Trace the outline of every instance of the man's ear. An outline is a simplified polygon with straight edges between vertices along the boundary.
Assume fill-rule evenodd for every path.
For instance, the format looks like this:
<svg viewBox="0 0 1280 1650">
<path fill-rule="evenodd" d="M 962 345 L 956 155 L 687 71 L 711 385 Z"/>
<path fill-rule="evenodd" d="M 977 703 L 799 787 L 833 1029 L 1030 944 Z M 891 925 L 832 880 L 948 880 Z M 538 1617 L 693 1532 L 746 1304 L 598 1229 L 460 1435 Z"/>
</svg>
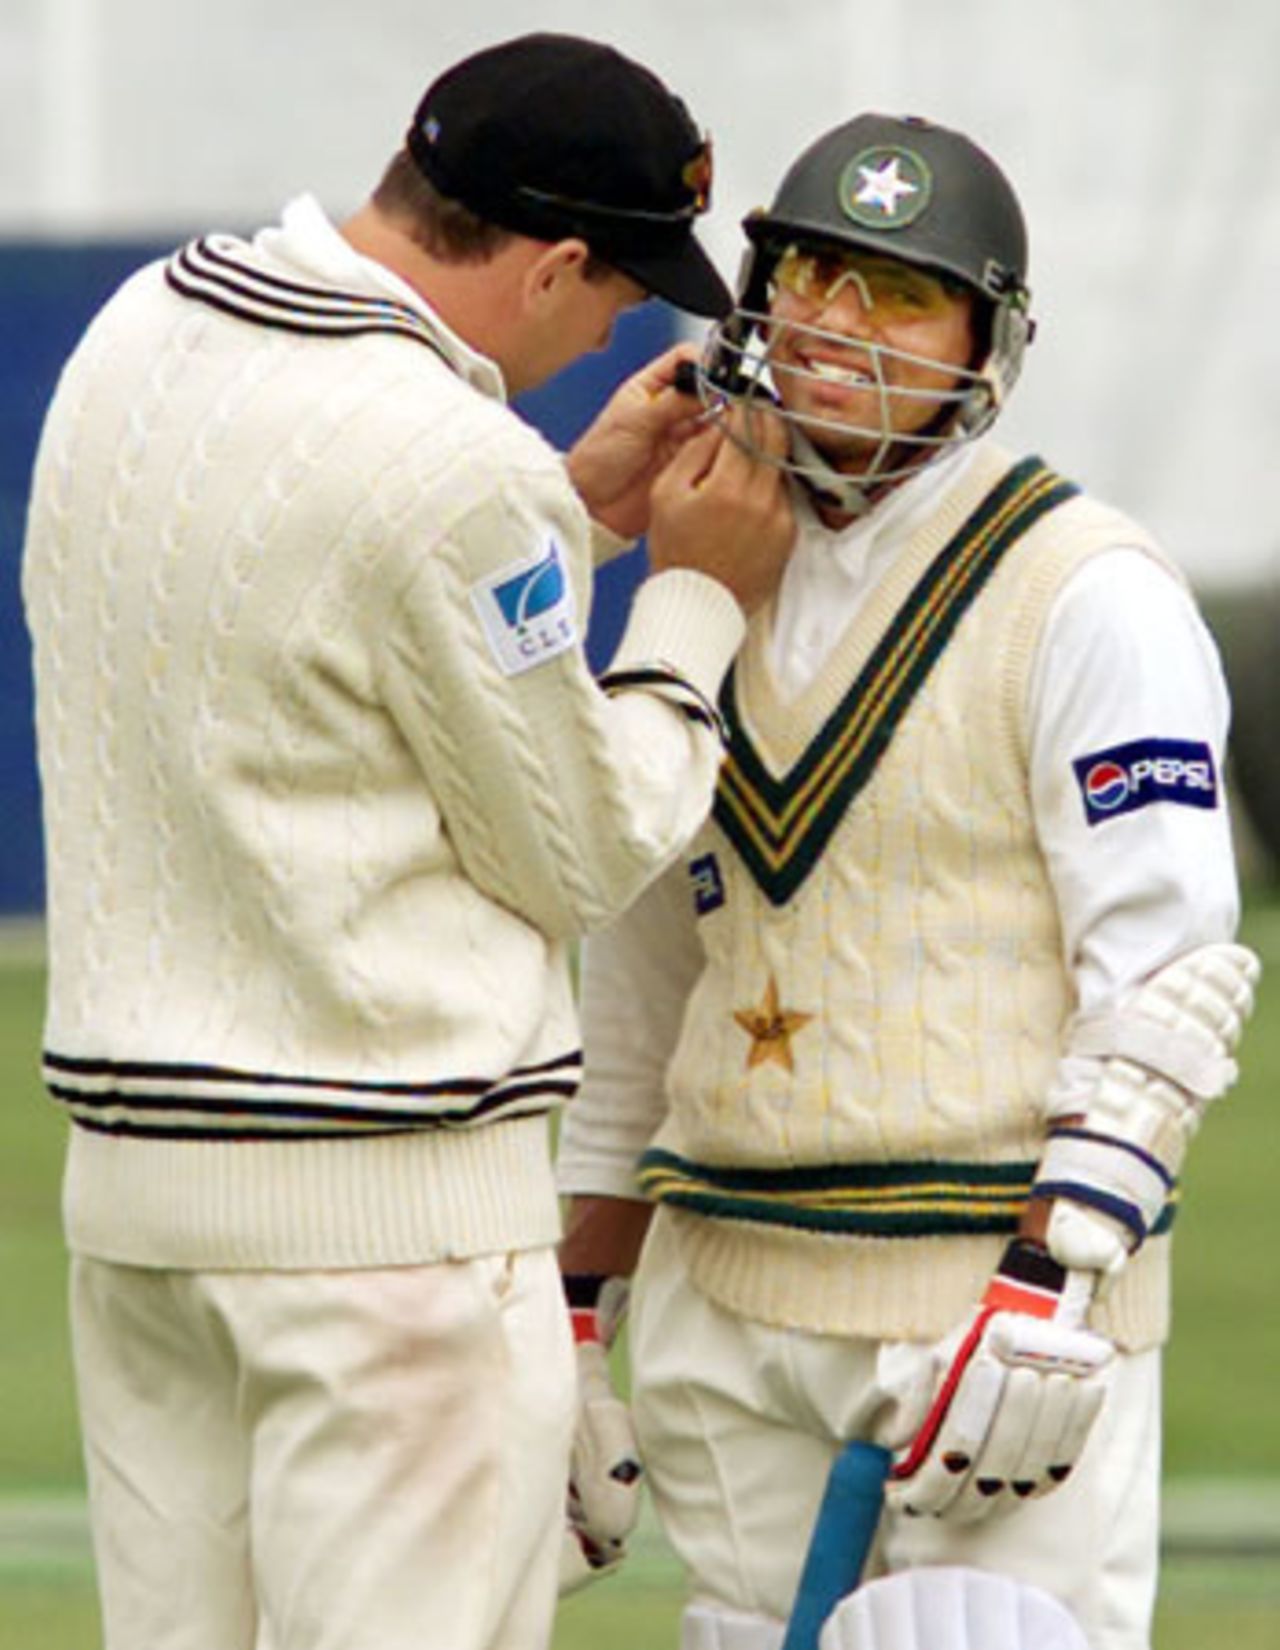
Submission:
<svg viewBox="0 0 1280 1650">
<path fill-rule="evenodd" d="M 566 295 L 576 291 L 577 280 L 591 255 L 587 244 L 579 238 L 569 238 L 549 244 L 527 267 L 524 278 L 524 293 L 527 305 L 535 311 L 558 305 Z"/>
</svg>

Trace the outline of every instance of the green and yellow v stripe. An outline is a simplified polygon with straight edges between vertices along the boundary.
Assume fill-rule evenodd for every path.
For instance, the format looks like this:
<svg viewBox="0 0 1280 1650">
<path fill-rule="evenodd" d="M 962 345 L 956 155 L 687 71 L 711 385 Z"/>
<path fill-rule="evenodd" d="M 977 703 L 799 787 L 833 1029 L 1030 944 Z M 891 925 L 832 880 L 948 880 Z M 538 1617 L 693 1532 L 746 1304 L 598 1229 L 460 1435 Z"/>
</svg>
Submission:
<svg viewBox="0 0 1280 1650">
<path fill-rule="evenodd" d="M 1013 468 L 971 514 L 923 573 L 852 686 L 794 767 L 779 779 L 767 772 L 738 715 L 733 675 L 726 685 L 722 707 L 731 737 L 721 774 L 713 813 L 771 904 L 783 904 L 803 882 L 851 801 L 868 781 L 895 730 L 966 611 L 1012 545 L 1041 516 L 1078 491 L 1035 458 L 1029 458 Z"/>
</svg>

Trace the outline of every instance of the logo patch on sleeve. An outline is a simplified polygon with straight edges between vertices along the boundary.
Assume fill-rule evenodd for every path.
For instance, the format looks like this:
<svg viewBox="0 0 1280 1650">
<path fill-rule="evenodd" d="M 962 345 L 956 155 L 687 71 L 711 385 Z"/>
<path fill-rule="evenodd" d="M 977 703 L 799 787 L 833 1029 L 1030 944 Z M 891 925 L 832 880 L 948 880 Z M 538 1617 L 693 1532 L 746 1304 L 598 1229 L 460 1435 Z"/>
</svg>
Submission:
<svg viewBox="0 0 1280 1650">
<path fill-rule="evenodd" d="M 470 594 L 487 639 L 502 671 L 509 676 L 520 674 L 572 648 L 579 641 L 573 592 L 560 550 L 554 539 L 548 539 L 545 551 L 502 569 L 499 573 L 472 586 Z"/>
<path fill-rule="evenodd" d="M 1148 739 L 1117 746 L 1074 760 L 1072 764 L 1080 790 L 1089 827 L 1155 803 L 1164 802 L 1211 810 L 1218 806 L 1217 776 L 1212 751 L 1204 742 L 1158 739 Z"/>
<path fill-rule="evenodd" d="M 704 916 L 724 905 L 726 897 L 721 871 L 715 854 L 709 852 L 689 861 L 688 870 L 692 885 L 695 909 L 698 916 Z"/>
</svg>

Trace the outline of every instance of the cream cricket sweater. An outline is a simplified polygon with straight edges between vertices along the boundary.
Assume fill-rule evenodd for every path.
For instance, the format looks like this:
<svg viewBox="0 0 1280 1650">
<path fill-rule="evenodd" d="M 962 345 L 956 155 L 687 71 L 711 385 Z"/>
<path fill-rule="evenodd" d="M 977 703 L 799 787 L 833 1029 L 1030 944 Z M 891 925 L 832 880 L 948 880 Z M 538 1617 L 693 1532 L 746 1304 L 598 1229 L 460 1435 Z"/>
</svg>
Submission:
<svg viewBox="0 0 1280 1650">
<path fill-rule="evenodd" d="M 64 1202 L 72 1249 L 125 1263 L 179 1267 L 340 1267 L 418 1262 L 555 1242 L 559 1215 L 548 1161 L 546 1116 L 578 1083 L 581 1049 L 565 952 L 574 935 L 615 915 L 685 843 L 708 808 L 721 749 L 712 703 L 743 623 L 729 593 L 696 573 L 663 574 L 643 587 L 607 693 L 591 678 L 580 646 L 590 595 L 593 531 L 555 452 L 503 405 L 501 380 L 396 279 L 358 256 L 305 200 L 254 243 L 214 236 L 133 277 L 97 319 L 61 379 L 41 443 L 31 506 L 23 585 L 34 643 L 49 890 L 50 977 L 44 1064 L 47 1084 L 73 1120 Z"/>
<path fill-rule="evenodd" d="M 1086 558 L 1117 544 L 1151 547 L 1134 524 L 1077 494 L 1055 503 L 1054 482 L 987 446 L 936 515 L 907 543 L 806 694 L 785 705 L 772 688 L 764 623 L 754 624 L 735 672 L 729 712 L 733 733 L 712 823 L 690 854 L 706 894 L 698 926 L 706 956 L 668 1073 L 668 1115 L 637 1177 L 677 1224 L 693 1281 L 730 1309 L 765 1322 L 823 1332 L 924 1339 L 945 1333 L 978 1297 L 1023 1206 L 1045 1138 L 1043 1106 L 1072 1004 L 1053 894 L 1035 834 L 1027 788 L 1026 689 L 1040 626 L 1061 584 Z M 1167 1241 L 1154 1239 L 1098 1318 L 1126 1346 L 1151 1345 L 1167 1330 Z M 985 571 L 983 561 L 1008 527 L 1021 493 L 1033 517 Z M 938 628 L 966 579 L 981 586 L 947 640 Z M 969 517 L 968 531 L 943 576 L 925 588 L 925 572 Z"/>
</svg>

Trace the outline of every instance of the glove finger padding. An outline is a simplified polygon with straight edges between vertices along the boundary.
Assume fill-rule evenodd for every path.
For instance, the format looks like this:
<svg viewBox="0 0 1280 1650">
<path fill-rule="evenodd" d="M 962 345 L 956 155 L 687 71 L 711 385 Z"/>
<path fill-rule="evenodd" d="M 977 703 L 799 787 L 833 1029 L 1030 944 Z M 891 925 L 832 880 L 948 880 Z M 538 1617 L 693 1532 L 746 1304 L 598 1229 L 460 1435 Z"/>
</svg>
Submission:
<svg viewBox="0 0 1280 1650">
<path fill-rule="evenodd" d="M 1009 1464 L 1006 1481 L 1014 1497 L 1027 1500 L 1048 1493 L 1068 1478 L 1101 1408 L 1105 1393 L 1103 1382 L 1062 1375 L 1053 1375 L 1041 1378 L 1042 1394 L 1034 1422 L 1027 1430 L 1018 1459 Z M 999 1472 L 999 1464 L 992 1462 L 989 1471 Z"/>
<path fill-rule="evenodd" d="M 570 1525 L 564 1529 L 559 1566 L 558 1595 L 562 1597 L 574 1593 L 609 1574 L 619 1567 L 626 1555 L 621 1542 L 602 1546 L 592 1543 L 577 1529 Z"/>
<path fill-rule="evenodd" d="M 894 1468 L 887 1494 L 889 1505 L 904 1512 L 969 1522 L 1014 1509 L 1022 1500 L 1047 1493 L 1068 1479 L 1106 1395 L 1101 1375 L 1115 1354 L 1110 1341 L 1051 1314 L 1077 1310 L 1064 1307 L 1065 1273 L 1040 1250 L 1014 1242 L 969 1325 L 940 1348 L 943 1370 L 931 1409 L 914 1441 Z"/>
</svg>

